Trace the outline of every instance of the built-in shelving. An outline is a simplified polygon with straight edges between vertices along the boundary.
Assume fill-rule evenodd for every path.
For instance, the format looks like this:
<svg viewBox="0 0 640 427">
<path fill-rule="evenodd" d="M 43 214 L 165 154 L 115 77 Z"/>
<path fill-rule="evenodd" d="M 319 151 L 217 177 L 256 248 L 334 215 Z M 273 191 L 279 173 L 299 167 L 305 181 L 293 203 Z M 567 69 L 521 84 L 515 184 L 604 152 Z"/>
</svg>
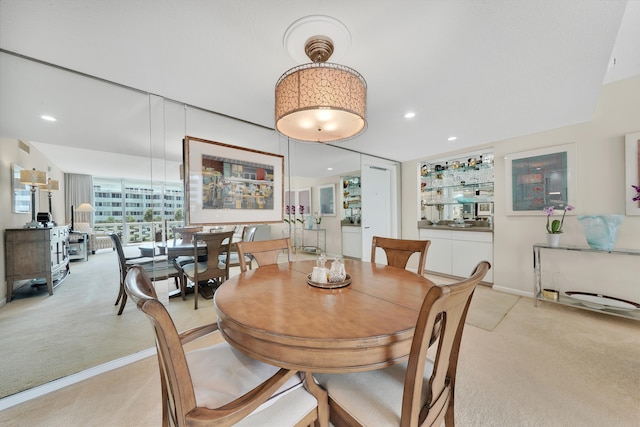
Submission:
<svg viewBox="0 0 640 427">
<path fill-rule="evenodd" d="M 438 220 L 463 218 L 468 219 L 487 217 L 491 215 L 493 211 L 494 180 L 493 157 L 489 154 L 484 154 L 477 157 L 469 157 L 465 159 L 455 159 L 439 162 L 425 163 L 420 166 L 420 192 L 421 214 L 422 219 Z"/>
</svg>

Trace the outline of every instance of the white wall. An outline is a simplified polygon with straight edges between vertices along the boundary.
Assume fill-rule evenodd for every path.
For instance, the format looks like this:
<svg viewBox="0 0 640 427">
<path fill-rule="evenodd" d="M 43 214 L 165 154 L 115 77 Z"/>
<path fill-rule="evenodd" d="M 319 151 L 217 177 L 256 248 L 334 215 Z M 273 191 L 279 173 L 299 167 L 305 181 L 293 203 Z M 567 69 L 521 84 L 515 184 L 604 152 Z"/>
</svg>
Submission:
<svg viewBox="0 0 640 427">
<path fill-rule="evenodd" d="M 640 75 L 603 86 L 601 96 L 592 121 L 493 143 L 495 166 L 495 215 L 493 276 L 495 288 L 531 297 L 533 290 L 532 244 L 545 241 L 545 227 L 546 217 L 541 213 L 535 216 L 507 216 L 505 206 L 506 200 L 505 155 L 528 150 L 575 142 L 577 146 L 577 165 L 578 191 L 576 200 L 568 201 L 576 207 L 576 214 L 625 214 L 625 169 L 624 146 L 625 133 L 640 132 Z M 637 257 L 615 258 L 613 266 L 603 266 L 599 268 L 601 285 L 615 293 L 627 293 L 619 296 L 640 302 L 640 288 L 637 284 Z M 404 239 L 417 237 L 418 203 L 418 160 L 403 163 L 403 223 L 402 230 Z M 587 266 L 603 262 L 590 255 L 557 263 L 553 268 L 558 270 L 580 290 L 588 288 L 587 282 L 593 281 L 593 273 L 585 273 Z M 628 216 L 621 226 L 616 248 L 623 248 L 640 250 L 640 216 Z M 575 216 L 566 216 L 562 243 L 586 246 L 586 240 L 581 226 Z"/>
<path fill-rule="evenodd" d="M 0 306 L 6 305 L 6 269 L 5 262 L 4 229 L 21 228 L 31 220 L 31 214 L 14 214 L 12 207 L 12 192 L 13 187 L 11 178 L 12 164 L 15 163 L 25 169 L 35 168 L 46 172 L 48 177 L 59 181 L 60 191 L 52 192 L 52 207 L 53 219 L 59 224 L 64 224 L 65 209 L 64 196 L 64 173 L 56 166 L 50 162 L 36 149 L 30 144 L 28 153 L 20 148 L 19 140 L 8 138 L 0 138 L 0 228 L 3 232 L 0 241 L 0 249 L 1 255 L 0 268 Z M 36 212 L 43 212 L 48 211 L 48 192 L 38 190 L 36 194 Z"/>
</svg>

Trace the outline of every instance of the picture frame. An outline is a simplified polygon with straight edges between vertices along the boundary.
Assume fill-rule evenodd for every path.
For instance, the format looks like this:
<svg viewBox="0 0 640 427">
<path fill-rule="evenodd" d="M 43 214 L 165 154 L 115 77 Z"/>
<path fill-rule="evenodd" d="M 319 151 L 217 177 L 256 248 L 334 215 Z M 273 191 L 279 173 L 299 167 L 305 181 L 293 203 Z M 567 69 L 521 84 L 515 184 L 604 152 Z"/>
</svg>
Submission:
<svg viewBox="0 0 640 427">
<path fill-rule="evenodd" d="M 633 198 L 639 194 L 631 185 L 640 186 L 640 132 L 625 134 L 625 195 L 626 215 L 631 216 L 636 216 L 640 215 L 640 201 L 633 201 Z"/>
<path fill-rule="evenodd" d="M 564 209 L 567 204 L 578 205 L 577 196 L 577 149 L 575 143 L 570 143 L 510 154 L 505 155 L 506 209 L 506 215 L 544 215 L 543 208 L 551 206 L 557 209 Z M 573 210 L 565 213 L 569 215 L 575 215 L 577 211 Z"/>
<path fill-rule="evenodd" d="M 189 136 L 183 139 L 183 159 L 185 174 L 185 217 L 187 225 L 208 225 L 231 224 L 270 223 L 283 222 L 284 156 Z"/>
<path fill-rule="evenodd" d="M 335 188 L 335 184 L 328 184 L 324 185 L 320 185 L 318 188 L 319 198 L 319 216 L 336 216 L 336 205 Z"/>
<path fill-rule="evenodd" d="M 29 186 L 20 182 L 20 173 L 24 168 L 13 162 L 11 169 L 12 200 L 12 205 L 13 213 L 22 214 L 26 214 L 31 213 L 31 199 Z"/>
<path fill-rule="evenodd" d="M 479 217 L 488 217 L 492 215 L 493 213 L 493 203 L 489 202 L 478 202 L 476 205 L 476 216 Z"/>
<path fill-rule="evenodd" d="M 292 216 L 299 215 L 303 218 L 309 215 L 313 214 L 312 205 L 311 188 L 298 189 L 284 190 L 284 216 Z"/>
</svg>

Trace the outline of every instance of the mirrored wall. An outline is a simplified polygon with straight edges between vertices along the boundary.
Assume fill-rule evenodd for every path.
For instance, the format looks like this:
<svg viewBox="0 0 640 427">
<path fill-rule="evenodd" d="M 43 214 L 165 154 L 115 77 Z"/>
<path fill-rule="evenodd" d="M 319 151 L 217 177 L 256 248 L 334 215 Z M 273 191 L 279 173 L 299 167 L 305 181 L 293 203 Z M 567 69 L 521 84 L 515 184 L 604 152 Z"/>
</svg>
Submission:
<svg viewBox="0 0 640 427">
<path fill-rule="evenodd" d="M 360 154 L 328 145 L 294 142 L 280 136 L 275 131 L 134 89 L 4 52 L 0 52 L 0 137 L 4 140 L 27 144 L 39 152 L 54 169 L 109 178 L 114 177 L 148 181 L 154 186 L 180 181 L 180 169 L 182 162 L 182 138 L 187 135 L 277 154 L 285 155 L 285 188 L 289 190 L 310 189 L 312 211 L 318 212 L 319 186 L 333 184 L 338 192 L 342 176 L 357 174 L 360 167 Z M 150 327 L 139 313 L 131 312 L 125 314 L 138 316 L 139 328 L 102 329 L 99 315 L 84 317 L 83 298 L 65 296 L 65 292 L 56 292 L 50 299 L 63 310 L 69 310 L 68 323 L 52 325 L 45 318 L 30 322 L 4 315 L 11 304 L 19 305 L 23 315 L 38 318 L 37 301 L 14 301 L 0 308 L 0 323 L 7 341 L 3 341 L 0 377 L 12 370 L 12 363 L 28 362 L 30 352 L 52 351 L 50 369 L 58 374 L 52 378 L 62 377 L 87 368 L 83 361 L 98 352 L 105 352 L 104 357 L 92 358 L 98 365 L 131 354 L 131 347 L 121 351 L 117 342 L 105 346 L 105 340 L 132 341 L 138 343 L 133 351 L 140 351 L 154 346 Z M 59 224 L 69 223 L 69 208 L 62 197 L 56 197 L 53 203 L 54 217 Z M 8 177 L 10 165 L 19 159 L 23 163 L 28 162 L 24 154 L 2 149 L 2 173 Z M 322 225 L 330 235 L 340 236 L 340 212 L 333 216 L 325 216 Z M 117 283 L 105 283 L 105 276 L 96 271 L 95 276 L 87 275 L 87 287 L 107 286 L 113 288 L 115 297 Z M 2 229 L 18 227 L 8 203 L 2 210 Z M 40 385 L 37 380 L 25 380 L 22 384 L 18 378 L 10 394 Z M 58 369 L 55 359 L 78 359 L 77 368 Z M 272 237 L 283 235 L 291 224 L 272 224 Z M 328 252 L 340 252 L 340 237 L 326 242 Z M 44 114 L 54 114 L 58 122 L 48 124 L 39 117 Z M 65 343 L 57 347 L 48 346 L 48 341 L 59 340 L 63 335 Z M 117 271 L 117 260 L 114 254 L 112 268 Z M 182 325 L 189 323 L 177 318 L 175 324 Z M 77 327 L 84 322 L 92 327 Z M 110 309 L 114 301 L 106 301 Z M 195 319 L 201 324 L 207 319 Z M 110 315 L 116 317 L 115 310 Z"/>
</svg>

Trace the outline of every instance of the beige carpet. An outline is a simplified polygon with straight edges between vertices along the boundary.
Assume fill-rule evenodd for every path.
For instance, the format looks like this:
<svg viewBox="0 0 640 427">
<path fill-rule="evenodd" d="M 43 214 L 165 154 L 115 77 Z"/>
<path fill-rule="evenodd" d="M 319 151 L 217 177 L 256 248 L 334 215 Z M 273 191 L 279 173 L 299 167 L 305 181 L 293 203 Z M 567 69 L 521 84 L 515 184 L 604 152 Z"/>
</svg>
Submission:
<svg viewBox="0 0 640 427">
<path fill-rule="evenodd" d="M 478 286 L 474 294 L 465 323 L 488 331 L 492 331 L 497 327 L 507 314 L 519 300 L 519 296 L 492 291 L 491 288 L 484 286 Z"/>
<path fill-rule="evenodd" d="M 43 287 L 37 293 L 29 286 L 24 287 L 31 295 L 25 296 L 18 292 L 15 300 L 0 309 L 0 329 L 10 332 L 0 335 L 0 360 L 11 362 L 0 364 L 0 398 L 91 368 L 154 346 L 153 338 L 147 321 L 141 313 L 129 302 L 121 316 L 116 316 L 117 308 L 114 304 L 118 288 L 118 263 L 116 253 L 107 249 L 90 256 L 88 262 L 71 262 L 71 273 L 50 297 Z M 487 287 L 480 286 L 477 291 L 469 313 L 469 323 L 487 330 L 493 330 L 518 298 L 507 294 L 491 293 Z M 216 314 L 210 300 L 200 299 L 199 310 L 193 311 L 193 295 L 188 295 L 186 302 L 179 298 L 171 298 L 168 306 L 179 331 L 216 320 Z M 158 288 L 174 289 L 173 280 L 158 282 Z M 448 283 L 452 280 L 436 276 L 429 277 L 437 283 Z M 140 252 L 134 247 L 128 247 L 129 255 L 136 256 Z M 297 253 L 297 259 L 314 256 Z M 230 275 L 239 274 L 239 268 L 233 268 Z"/>
<path fill-rule="evenodd" d="M 118 263 L 116 253 L 108 249 L 89 257 L 89 262 L 71 262 L 71 273 L 54 291 L 54 296 L 49 296 L 47 292 L 39 292 L 27 297 L 19 297 L 0 309 L 0 361 L 0 398 L 125 356 L 155 346 L 148 319 L 129 301 L 122 315 L 116 316 L 118 307 L 114 305 L 118 290 Z M 193 295 L 189 295 L 185 302 L 180 298 L 172 298 L 168 307 L 179 330 L 214 321 L 217 317 L 211 301 L 202 300 L 198 311 L 193 311 Z M 174 289 L 173 281 L 159 282 L 159 287 Z"/>
<path fill-rule="evenodd" d="M 461 349 L 456 396 L 457 426 L 638 426 L 640 411 L 640 322 L 546 303 L 536 308 L 530 298 L 519 298 L 493 291 L 487 287 L 479 287 L 472 303 Z M 101 363 L 117 357 L 100 354 L 115 345 L 110 340 L 118 337 L 122 343 L 141 340 L 140 349 L 153 346 L 149 323 L 132 305 L 128 305 L 122 317 L 114 316 L 117 308 L 113 306 L 117 288 L 110 272 L 117 261 L 111 252 L 90 258 L 90 263 L 72 264 L 72 275 L 57 289 L 54 297 L 40 296 L 15 301 L 0 309 L 0 326 L 4 332 L 0 337 L 0 387 L 12 378 L 19 383 L 27 376 L 40 371 L 39 376 L 66 360 L 78 370 L 82 363 Z M 75 384 L 0 412 L 0 426 L 155 426 L 160 424 L 160 390 L 156 358 L 152 357 Z M 180 330 L 213 320 L 215 314 L 211 304 L 205 304 L 195 313 L 191 296 L 187 301 L 170 299 L 169 308 Z M 103 302 L 85 311 L 81 306 L 91 300 L 90 295 Z M 33 351 L 17 353 L 18 346 L 33 346 Z M 93 344 L 78 347 L 78 336 Z M 68 306 L 62 305 L 63 295 L 71 297 Z M 104 271 L 97 266 L 104 261 Z M 204 343 L 220 340 L 218 336 Z"/>
<path fill-rule="evenodd" d="M 640 322 L 544 303 L 535 308 L 531 299 L 521 298 L 492 332 L 469 325 L 465 328 L 460 356 L 456 396 L 456 426 L 461 427 L 567 426 L 594 427 L 610 426 L 621 427 L 636 427 L 640 414 Z M 0 426 L 79 426 L 150 427 L 160 425 L 161 415 L 159 376 L 155 356 L 90 379 L 0 412 Z"/>
</svg>

